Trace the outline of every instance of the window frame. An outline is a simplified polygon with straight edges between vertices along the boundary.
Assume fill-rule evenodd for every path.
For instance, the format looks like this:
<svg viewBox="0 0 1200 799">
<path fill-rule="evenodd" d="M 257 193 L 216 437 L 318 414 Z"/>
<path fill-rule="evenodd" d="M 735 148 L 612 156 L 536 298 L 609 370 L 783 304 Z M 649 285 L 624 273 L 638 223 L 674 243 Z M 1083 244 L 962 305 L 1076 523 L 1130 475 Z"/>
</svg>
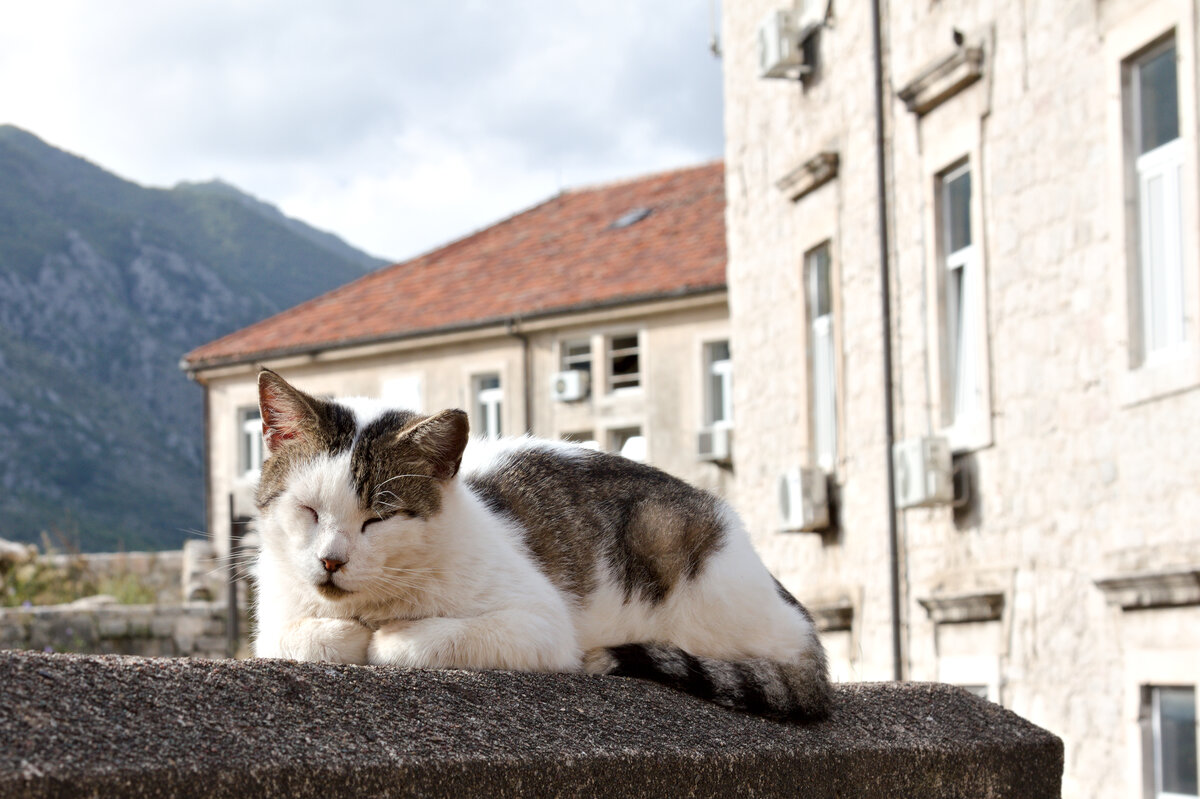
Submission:
<svg viewBox="0 0 1200 799">
<path fill-rule="evenodd" d="M 1163 769 L 1161 699 L 1163 690 L 1177 690 L 1190 691 L 1192 695 L 1193 726 L 1195 726 L 1197 693 L 1194 685 L 1181 685 L 1152 683 L 1143 686 L 1142 692 L 1143 716 L 1145 724 L 1143 747 L 1145 786 L 1149 795 L 1155 799 L 1196 799 L 1198 794 L 1177 793 L 1163 790 Z"/>
<path fill-rule="evenodd" d="M 475 417 L 476 429 L 480 437 L 493 440 L 501 438 L 503 434 L 504 381 L 501 372 L 483 372 L 472 375 L 471 380 L 472 407 Z M 484 381 L 489 382 L 494 379 L 497 385 L 484 387 Z"/>
<path fill-rule="evenodd" d="M 261 412 L 257 406 L 245 406 L 237 409 L 237 476 L 256 474 L 261 470 L 262 463 L 266 461 L 267 453 L 262 437 L 262 425 Z M 251 466 L 257 455 L 257 466 Z"/>
<path fill-rule="evenodd" d="M 724 338 L 707 340 L 702 343 L 703 373 L 703 429 L 733 428 L 732 359 L 731 343 L 729 337 Z M 722 385 L 720 407 L 719 411 L 713 389 L 714 381 L 718 381 Z M 723 345 L 728 355 L 723 358 L 715 358 L 715 349 Z"/>
<path fill-rule="evenodd" d="M 836 276 L 831 240 L 825 240 L 806 250 L 803 256 L 802 272 L 806 350 L 808 438 L 812 461 L 828 473 L 833 473 L 837 466 L 840 441 L 838 428 L 839 418 L 837 311 L 835 297 Z M 815 316 L 817 275 L 812 271 L 819 266 L 815 259 L 824 252 L 828 297 L 828 311 L 819 317 Z M 823 405 L 817 394 L 823 390 L 826 395 L 825 402 L 828 406 L 828 419 L 820 419 Z M 825 369 L 819 368 L 818 346 L 827 350 Z M 820 374 L 824 376 L 827 386 L 821 386 Z"/>
<path fill-rule="evenodd" d="M 1131 288 L 1138 293 L 1136 329 L 1131 331 L 1131 359 L 1139 366 L 1152 366 L 1174 360 L 1186 344 L 1186 310 L 1183 279 L 1183 217 L 1182 178 L 1184 151 L 1178 116 L 1178 51 L 1173 33 L 1124 61 L 1124 82 L 1127 88 L 1122 97 L 1129 130 L 1127 145 L 1134 178 L 1129 188 L 1136 211 L 1132 234 L 1136 241 L 1136 258 L 1132 265 Z M 1143 129 L 1140 72 L 1148 62 L 1165 54 L 1169 50 L 1175 52 L 1177 106 L 1176 137 L 1148 151 L 1142 152 Z M 1154 257 L 1149 185 L 1155 180 L 1162 180 L 1162 197 L 1171 207 L 1164 206 L 1160 220 L 1163 242 L 1159 259 Z M 1155 307 L 1155 283 L 1158 276 L 1168 291 L 1161 307 Z M 1154 347 L 1155 328 L 1158 321 L 1163 323 L 1166 342 Z M 1156 264 L 1163 272 L 1157 275 Z"/>
<path fill-rule="evenodd" d="M 640 331 L 628 331 L 605 334 L 604 339 L 605 384 L 607 393 L 612 394 L 626 393 L 641 390 L 643 386 L 644 364 L 644 353 L 643 338 Z M 622 375 L 618 378 L 614 371 L 616 358 L 631 355 L 637 358 L 637 370 L 632 376 L 635 381 L 631 384 L 616 385 L 618 379 L 627 380 L 631 375 Z M 632 338 L 636 341 L 635 346 L 618 349 L 614 346 L 617 339 Z"/>
<path fill-rule="evenodd" d="M 1127 408 L 1200 388 L 1200 233 L 1198 206 L 1197 104 L 1182 99 L 1196 96 L 1196 10 L 1189 5 L 1149 4 L 1129 14 L 1100 15 L 1106 78 L 1109 202 L 1111 285 L 1119 316 L 1113 326 L 1110 367 L 1119 406 Z M 1173 40 L 1176 50 L 1176 82 L 1179 143 L 1182 154 L 1180 204 L 1182 217 L 1181 258 L 1185 326 L 1182 344 L 1163 357 L 1143 358 L 1141 278 L 1135 132 L 1130 112 L 1132 64 Z"/>
</svg>

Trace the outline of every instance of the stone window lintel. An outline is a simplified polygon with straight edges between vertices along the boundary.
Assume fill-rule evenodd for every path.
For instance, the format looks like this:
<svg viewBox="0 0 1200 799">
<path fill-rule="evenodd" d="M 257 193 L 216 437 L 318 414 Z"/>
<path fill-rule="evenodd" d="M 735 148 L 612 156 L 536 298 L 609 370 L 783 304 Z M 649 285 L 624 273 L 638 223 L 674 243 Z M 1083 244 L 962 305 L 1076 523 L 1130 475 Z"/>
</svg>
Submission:
<svg viewBox="0 0 1200 799">
<path fill-rule="evenodd" d="M 898 95 L 909 111 L 921 116 L 931 111 L 982 77 L 984 58 L 984 47 L 977 45 L 959 47 L 949 54 L 926 66 L 899 91 Z"/>
</svg>

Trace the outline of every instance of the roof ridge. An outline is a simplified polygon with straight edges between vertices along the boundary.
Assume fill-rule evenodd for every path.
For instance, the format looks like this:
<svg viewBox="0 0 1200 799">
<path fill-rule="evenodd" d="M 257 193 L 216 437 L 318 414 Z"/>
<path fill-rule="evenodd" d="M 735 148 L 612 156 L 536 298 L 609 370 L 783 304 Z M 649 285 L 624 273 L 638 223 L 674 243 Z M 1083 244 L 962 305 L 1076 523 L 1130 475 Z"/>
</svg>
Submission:
<svg viewBox="0 0 1200 799">
<path fill-rule="evenodd" d="M 665 177 L 710 168 L 723 163 L 723 158 L 717 158 L 702 163 L 668 169 L 652 173 L 599 181 L 595 183 L 578 185 L 562 190 L 559 194 L 577 194 L 619 187 L 635 183 L 646 182 Z"/>
</svg>

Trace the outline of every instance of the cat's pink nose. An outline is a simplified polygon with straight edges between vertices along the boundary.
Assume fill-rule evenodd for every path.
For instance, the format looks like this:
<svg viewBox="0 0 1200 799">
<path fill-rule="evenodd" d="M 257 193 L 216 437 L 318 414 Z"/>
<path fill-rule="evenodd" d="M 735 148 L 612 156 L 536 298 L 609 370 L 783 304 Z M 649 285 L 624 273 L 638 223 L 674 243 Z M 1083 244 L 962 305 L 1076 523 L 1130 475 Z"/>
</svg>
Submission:
<svg viewBox="0 0 1200 799">
<path fill-rule="evenodd" d="M 329 558 L 321 558 L 321 561 L 326 571 L 331 574 L 336 572 L 343 566 L 345 562 Z"/>
</svg>

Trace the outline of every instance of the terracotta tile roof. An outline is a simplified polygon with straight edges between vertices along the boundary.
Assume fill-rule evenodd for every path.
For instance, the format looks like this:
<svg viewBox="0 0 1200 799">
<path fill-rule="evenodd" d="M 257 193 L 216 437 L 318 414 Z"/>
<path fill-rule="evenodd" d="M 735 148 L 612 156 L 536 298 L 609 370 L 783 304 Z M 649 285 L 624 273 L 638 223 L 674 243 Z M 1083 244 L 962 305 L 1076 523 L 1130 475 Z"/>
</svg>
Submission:
<svg viewBox="0 0 1200 799">
<path fill-rule="evenodd" d="M 333 347 L 455 329 L 606 304 L 723 289 L 725 284 L 724 165 L 717 162 L 611 184 L 567 191 L 529 209 L 417 258 L 381 269 L 326 294 L 193 350 L 184 359 L 187 368 L 202 368 L 278 354 Z M 649 209 L 648 215 L 621 228 L 613 223 L 638 209 Z"/>
</svg>

